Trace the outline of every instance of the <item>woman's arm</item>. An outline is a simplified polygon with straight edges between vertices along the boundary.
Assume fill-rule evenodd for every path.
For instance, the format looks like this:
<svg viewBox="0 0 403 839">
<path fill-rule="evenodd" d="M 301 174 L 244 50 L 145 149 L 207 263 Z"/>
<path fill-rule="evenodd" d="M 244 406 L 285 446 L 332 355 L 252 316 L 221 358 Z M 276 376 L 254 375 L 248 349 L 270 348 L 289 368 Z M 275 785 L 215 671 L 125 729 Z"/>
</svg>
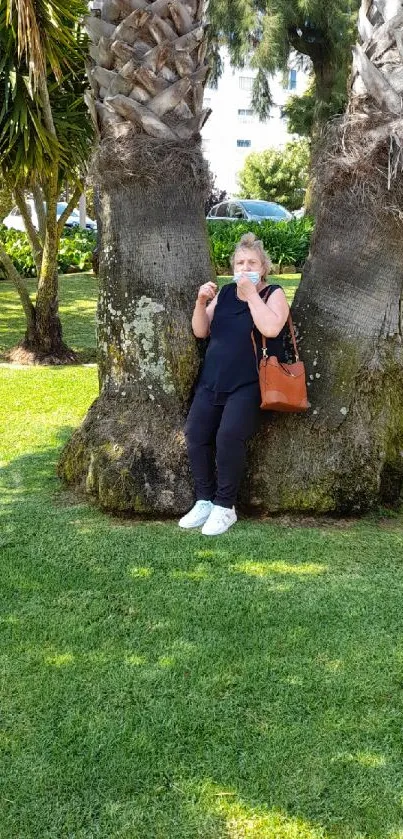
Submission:
<svg viewBox="0 0 403 839">
<path fill-rule="evenodd" d="M 195 336 L 199 338 L 205 338 L 209 335 L 210 327 L 218 297 L 216 292 L 217 286 L 213 283 L 206 283 L 200 289 L 196 302 L 192 318 L 192 328 Z M 206 307 L 206 304 L 209 299 L 211 300 Z M 210 299 L 215 294 L 212 300 Z"/>
<path fill-rule="evenodd" d="M 264 302 L 256 291 L 248 296 L 247 300 L 254 323 L 257 328 L 265 337 L 272 338 L 277 337 L 284 326 L 287 320 L 289 312 L 289 308 L 283 289 L 276 289 L 270 296 L 267 303 Z"/>
</svg>

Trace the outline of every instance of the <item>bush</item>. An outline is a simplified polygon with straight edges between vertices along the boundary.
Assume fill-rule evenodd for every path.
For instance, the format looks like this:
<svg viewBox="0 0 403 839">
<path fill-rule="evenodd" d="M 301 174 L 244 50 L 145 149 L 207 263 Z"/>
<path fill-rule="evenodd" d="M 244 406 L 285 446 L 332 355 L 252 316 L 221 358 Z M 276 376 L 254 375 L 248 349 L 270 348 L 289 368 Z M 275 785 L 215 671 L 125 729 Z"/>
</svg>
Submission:
<svg viewBox="0 0 403 839">
<path fill-rule="evenodd" d="M 300 270 L 308 254 L 313 224 L 312 218 L 307 217 L 289 222 L 281 222 L 263 221 L 262 223 L 244 222 L 209 221 L 207 225 L 210 240 L 211 256 L 217 274 L 231 274 L 230 258 L 241 236 L 246 232 L 253 231 L 263 242 L 274 263 L 281 265 L 293 264 Z M 90 270 L 92 266 L 92 255 L 97 242 L 97 234 L 87 230 L 66 228 L 60 242 L 58 265 L 60 274 Z M 12 260 L 17 270 L 25 277 L 33 277 L 37 275 L 29 244 L 26 234 L 15 230 L 9 230 L 0 224 L 0 241 Z M 5 275 L 0 266 L 0 278 Z"/>
<path fill-rule="evenodd" d="M 287 143 L 283 149 L 270 149 L 260 152 L 251 153 L 246 159 L 244 165 L 238 177 L 240 188 L 240 197 L 245 198 L 261 199 L 280 203 L 292 211 L 302 206 L 308 182 L 308 174 L 310 155 L 310 145 L 307 139 L 302 139 Z"/>
<path fill-rule="evenodd" d="M 58 265 L 60 273 L 68 273 L 80 271 L 86 271 L 92 269 L 92 254 L 97 242 L 97 233 L 79 228 L 70 229 L 66 228 L 60 241 L 58 260 Z"/>
<path fill-rule="evenodd" d="M 231 273 L 230 259 L 239 240 L 244 233 L 252 231 L 261 239 L 273 262 L 280 265 L 293 264 L 301 270 L 309 252 L 310 240 L 314 224 L 312 219 L 307 217 L 286 222 L 264 221 L 260 223 L 256 222 L 241 222 L 211 221 L 207 222 L 211 246 L 211 254 L 217 274 L 227 274 Z"/>
<path fill-rule="evenodd" d="M 92 269 L 92 252 L 96 245 L 97 237 L 96 233 L 79 228 L 65 228 L 60 243 L 58 261 L 58 268 L 60 273 L 75 273 Z M 22 276 L 27 278 L 36 276 L 36 270 L 27 235 L 17 230 L 7 229 L 4 225 L 0 225 L 0 242 L 12 260 L 16 268 Z M 0 263 L 0 278 L 5 275 Z"/>
</svg>

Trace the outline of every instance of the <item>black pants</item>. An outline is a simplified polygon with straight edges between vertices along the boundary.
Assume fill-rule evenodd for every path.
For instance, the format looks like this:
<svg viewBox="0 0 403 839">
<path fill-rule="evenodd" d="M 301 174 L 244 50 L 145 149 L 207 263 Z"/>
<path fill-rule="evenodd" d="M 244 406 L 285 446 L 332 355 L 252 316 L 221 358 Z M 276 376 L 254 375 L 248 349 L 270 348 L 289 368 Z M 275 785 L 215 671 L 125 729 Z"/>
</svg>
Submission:
<svg viewBox="0 0 403 839">
<path fill-rule="evenodd" d="M 259 383 L 241 387 L 229 394 L 215 394 L 202 385 L 198 387 L 186 422 L 185 433 L 190 463 L 195 484 L 196 500 L 207 499 L 222 507 L 232 508 L 235 502 L 244 468 L 246 456 L 246 441 L 257 431 L 260 415 L 260 396 Z"/>
</svg>

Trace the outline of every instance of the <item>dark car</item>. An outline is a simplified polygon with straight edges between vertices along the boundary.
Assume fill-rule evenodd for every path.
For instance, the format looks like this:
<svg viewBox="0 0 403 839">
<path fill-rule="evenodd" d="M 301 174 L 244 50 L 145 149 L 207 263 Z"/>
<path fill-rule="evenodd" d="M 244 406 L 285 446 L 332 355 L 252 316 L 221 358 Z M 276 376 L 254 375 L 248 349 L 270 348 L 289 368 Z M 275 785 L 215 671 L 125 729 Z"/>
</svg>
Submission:
<svg viewBox="0 0 403 839">
<path fill-rule="evenodd" d="M 243 220 L 255 221 L 260 222 L 264 220 L 281 221 L 290 221 L 293 217 L 291 213 L 281 205 L 277 203 L 260 200 L 238 199 L 227 200 L 212 207 L 206 218 L 211 221 L 216 220 L 238 221 Z"/>
</svg>

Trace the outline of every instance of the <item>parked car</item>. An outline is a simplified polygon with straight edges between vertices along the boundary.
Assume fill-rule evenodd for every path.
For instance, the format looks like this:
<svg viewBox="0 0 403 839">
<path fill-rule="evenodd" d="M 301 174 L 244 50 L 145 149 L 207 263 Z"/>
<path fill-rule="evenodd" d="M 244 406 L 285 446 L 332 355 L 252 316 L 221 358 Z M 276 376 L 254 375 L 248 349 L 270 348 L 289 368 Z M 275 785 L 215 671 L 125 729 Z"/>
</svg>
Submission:
<svg viewBox="0 0 403 839">
<path fill-rule="evenodd" d="M 10 213 L 3 219 L 3 223 L 7 228 L 25 231 L 24 221 L 17 206 L 10 211 Z M 80 217 L 78 208 L 74 208 L 71 212 L 66 221 L 64 226 L 71 228 L 79 226 L 80 221 Z M 35 206 L 33 199 L 27 199 L 27 203 L 34 227 L 38 230 L 38 221 Z M 86 215 L 86 229 L 95 231 L 97 228 L 97 223 Z M 59 219 L 67 206 L 67 202 L 57 202 L 57 218 Z"/>
<path fill-rule="evenodd" d="M 207 220 L 226 220 L 232 221 L 247 220 L 260 222 L 264 220 L 283 221 L 290 221 L 293 217 L 291 213 L 281 205 L 277 203 L 261 200 L 239 199 L 234 199 L 225 201 L 212 207 L 207 217 Z"/>
</svg>

